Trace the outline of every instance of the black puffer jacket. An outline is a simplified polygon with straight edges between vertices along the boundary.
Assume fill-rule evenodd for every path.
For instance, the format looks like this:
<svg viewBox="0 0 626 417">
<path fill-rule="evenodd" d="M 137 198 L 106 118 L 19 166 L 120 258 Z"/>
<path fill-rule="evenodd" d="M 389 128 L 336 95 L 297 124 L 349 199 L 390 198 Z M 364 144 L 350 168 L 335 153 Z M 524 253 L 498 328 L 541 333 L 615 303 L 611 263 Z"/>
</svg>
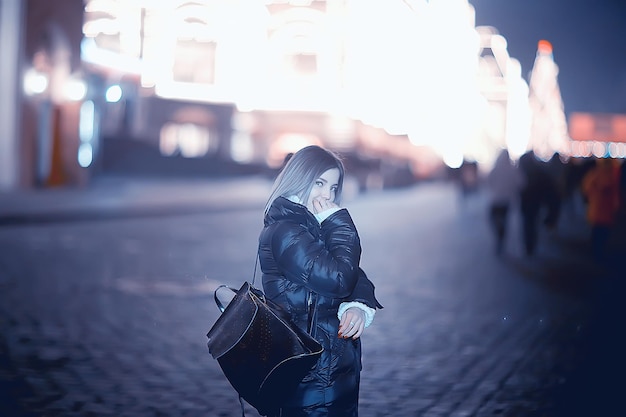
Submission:
<svg viewBox="0 0 626 417">
<path fill-rule="evenodd" d="M 307 329 L 307 297 L 310 291 L 317 295 L 316 325 L 312 333 L 325 349 L 315 368 L 306 376 L 292 399 L 283 410 L 283 416 L 329 416 L 356 417 L 361 365 L 361 350 L 360 339 L 355 340 L 338 338 L 339 321 L 337 315 L 339 305 L 346 301 L 358 301 L 372 308 L 382 308 L 374 296 L 374 286 L 359 267 L 361 251 L 359 235 L 347 210 L 342 209 L 334 213 L 320 224 L 305 206 L 293 202 L 280 196 L 273 203 L 264 219 L 264 228 L 260 236 L 259 256 L 263 279 L 263 286 L 266 296 L 287 310 L 296 324 L 303 329 Z"/>
</svg>

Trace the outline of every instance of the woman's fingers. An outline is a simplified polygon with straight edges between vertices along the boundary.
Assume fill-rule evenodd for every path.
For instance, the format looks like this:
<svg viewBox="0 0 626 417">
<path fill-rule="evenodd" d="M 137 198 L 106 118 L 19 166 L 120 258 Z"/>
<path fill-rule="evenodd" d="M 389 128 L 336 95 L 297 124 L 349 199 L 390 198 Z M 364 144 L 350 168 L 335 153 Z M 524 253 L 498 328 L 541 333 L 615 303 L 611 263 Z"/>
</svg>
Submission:
<svg viewBox="0 0 626 417">
<path fill-rule="evenodd" d="M 334 202 L 322 197 L 317 197 L 313 199 L 313 206 L 317 214 L 331 208 L 338 207 Z"/>
<path fill-rule="evenodd" d="M 316 213 L 320 213 L 320 212 L 324 211 L 323 200 L 319 198 L 315 198 L 313 201 L 313 205 L 316 211 Z"/>
<path fill-rule="evenodd" d="M 342 333 L 343 338 L 351 338 L 355 339 L 359 337 L 362 333 L 364 327 L 364 323 L 363 322 L 359 320 L 355 320 L 355 321 L 348 323 L 348 325 L 346 331 Z"/>
<path fill-rule="evenodd" d="M 341 319 L 339 328 L 339 332 L 338 336 L 345 338 L 352 338 L 356 339 L 361 335 L 364 329 L 365 320 L 364 319 L 364 313 L 360 309 L 356 308 L 350 308 L 345 311 Z"/>
<path fill-rule="evenodd" d="M 353 339 L 355 339 L 359 338 L 362 334 L 364 330 L 364 322 L 362 322 L 359 326 L 357 331 L 353 337 Z"/>
</svg>

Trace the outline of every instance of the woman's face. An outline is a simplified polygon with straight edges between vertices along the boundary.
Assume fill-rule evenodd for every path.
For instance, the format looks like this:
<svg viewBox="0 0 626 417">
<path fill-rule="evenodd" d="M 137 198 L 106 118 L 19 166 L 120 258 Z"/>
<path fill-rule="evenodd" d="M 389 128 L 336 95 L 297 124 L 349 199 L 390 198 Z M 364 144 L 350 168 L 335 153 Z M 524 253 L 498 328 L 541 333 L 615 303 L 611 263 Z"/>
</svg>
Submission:
<svg viewBox="0 0 626 417">
<path fill-rule="evenodd" d="M 338 187 L 340 173 L 338 168 L 333 168 L 324 172 L 315 180 L 308 199 L 305 206 L 313 213 L 317 213 L 321 211 L 320 206 L 323 208 L 328 207 L 330 203 L 334 203 L 335 198 Z"/>
</svg>

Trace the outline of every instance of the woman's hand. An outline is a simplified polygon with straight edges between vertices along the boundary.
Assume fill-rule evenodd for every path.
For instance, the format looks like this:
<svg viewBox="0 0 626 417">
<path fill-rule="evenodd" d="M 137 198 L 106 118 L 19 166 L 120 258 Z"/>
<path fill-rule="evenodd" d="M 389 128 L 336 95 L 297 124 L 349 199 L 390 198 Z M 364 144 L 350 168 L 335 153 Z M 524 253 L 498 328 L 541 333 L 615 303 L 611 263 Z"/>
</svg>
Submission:
<svg viewBox="0 0 626 417">
<path fill-rule="evenodd" d="M 321 197 L 318 197 L 314 198 L 312 202 L 313 202 L 314 214 L 317 214 L 329 209 L 338 207 L 338 205 L 332 201 L 328 199 Z"/>
<path fill-rule="evenodd" d="M 359 307 L 351 307 L 344 312 L 340 321 L 338 337 L 348 339 L 346 338 L 358 339 L 361 335 L 365 327 L 365 313 Z"/>
</svg>

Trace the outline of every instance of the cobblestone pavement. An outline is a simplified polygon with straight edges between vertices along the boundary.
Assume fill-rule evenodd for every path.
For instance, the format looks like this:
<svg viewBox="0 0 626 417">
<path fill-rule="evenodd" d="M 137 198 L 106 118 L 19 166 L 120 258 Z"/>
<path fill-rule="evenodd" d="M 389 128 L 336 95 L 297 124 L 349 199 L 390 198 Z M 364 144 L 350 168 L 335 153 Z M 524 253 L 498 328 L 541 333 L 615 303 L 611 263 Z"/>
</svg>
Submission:
<svg viewBox="0 0 626 417">
<path fill-rule="evenodd" d="M 608 317 L 625 317 L 615 295 L 621 287 L 611 272 L 598 269 L 588 261 L 584 227 L 577 216 L 564 219 L 558 231 L 544 232 L 536 258 L 522 258 L 516 217 L 513 222 L 506 256 L 495 258 L 480 194 L 461 203 L 452 187 L 440 184 L 424 184 L 410 188 L 355 196 L 346 202 L 360 231 L 363 244 L 363 267 L 375 282 L 379 298 L 385 306 L 363 337 L 364 348 L 360 411 L 361 417 L 612 416 L 620 393 L 613 389 L 608 377 L 624 375 L 616 358 L 623 351 L 613 335 L 620 331 Z M 239 400 L 206 348 L 206 333 L 219 314 L 212 297 L 217 284 L 237 286 L 252 275 L 263 201 L 238 204 L 235 198 L 230 210 L 203 208 L 204 212 L 143 217 L 88 216 L 74 220 L 25 222 L 0 226 L 0 416 L 240 416 Z M 252 408 L 246 407 L 247 416 L 258 416 Z"/>
</svg>

